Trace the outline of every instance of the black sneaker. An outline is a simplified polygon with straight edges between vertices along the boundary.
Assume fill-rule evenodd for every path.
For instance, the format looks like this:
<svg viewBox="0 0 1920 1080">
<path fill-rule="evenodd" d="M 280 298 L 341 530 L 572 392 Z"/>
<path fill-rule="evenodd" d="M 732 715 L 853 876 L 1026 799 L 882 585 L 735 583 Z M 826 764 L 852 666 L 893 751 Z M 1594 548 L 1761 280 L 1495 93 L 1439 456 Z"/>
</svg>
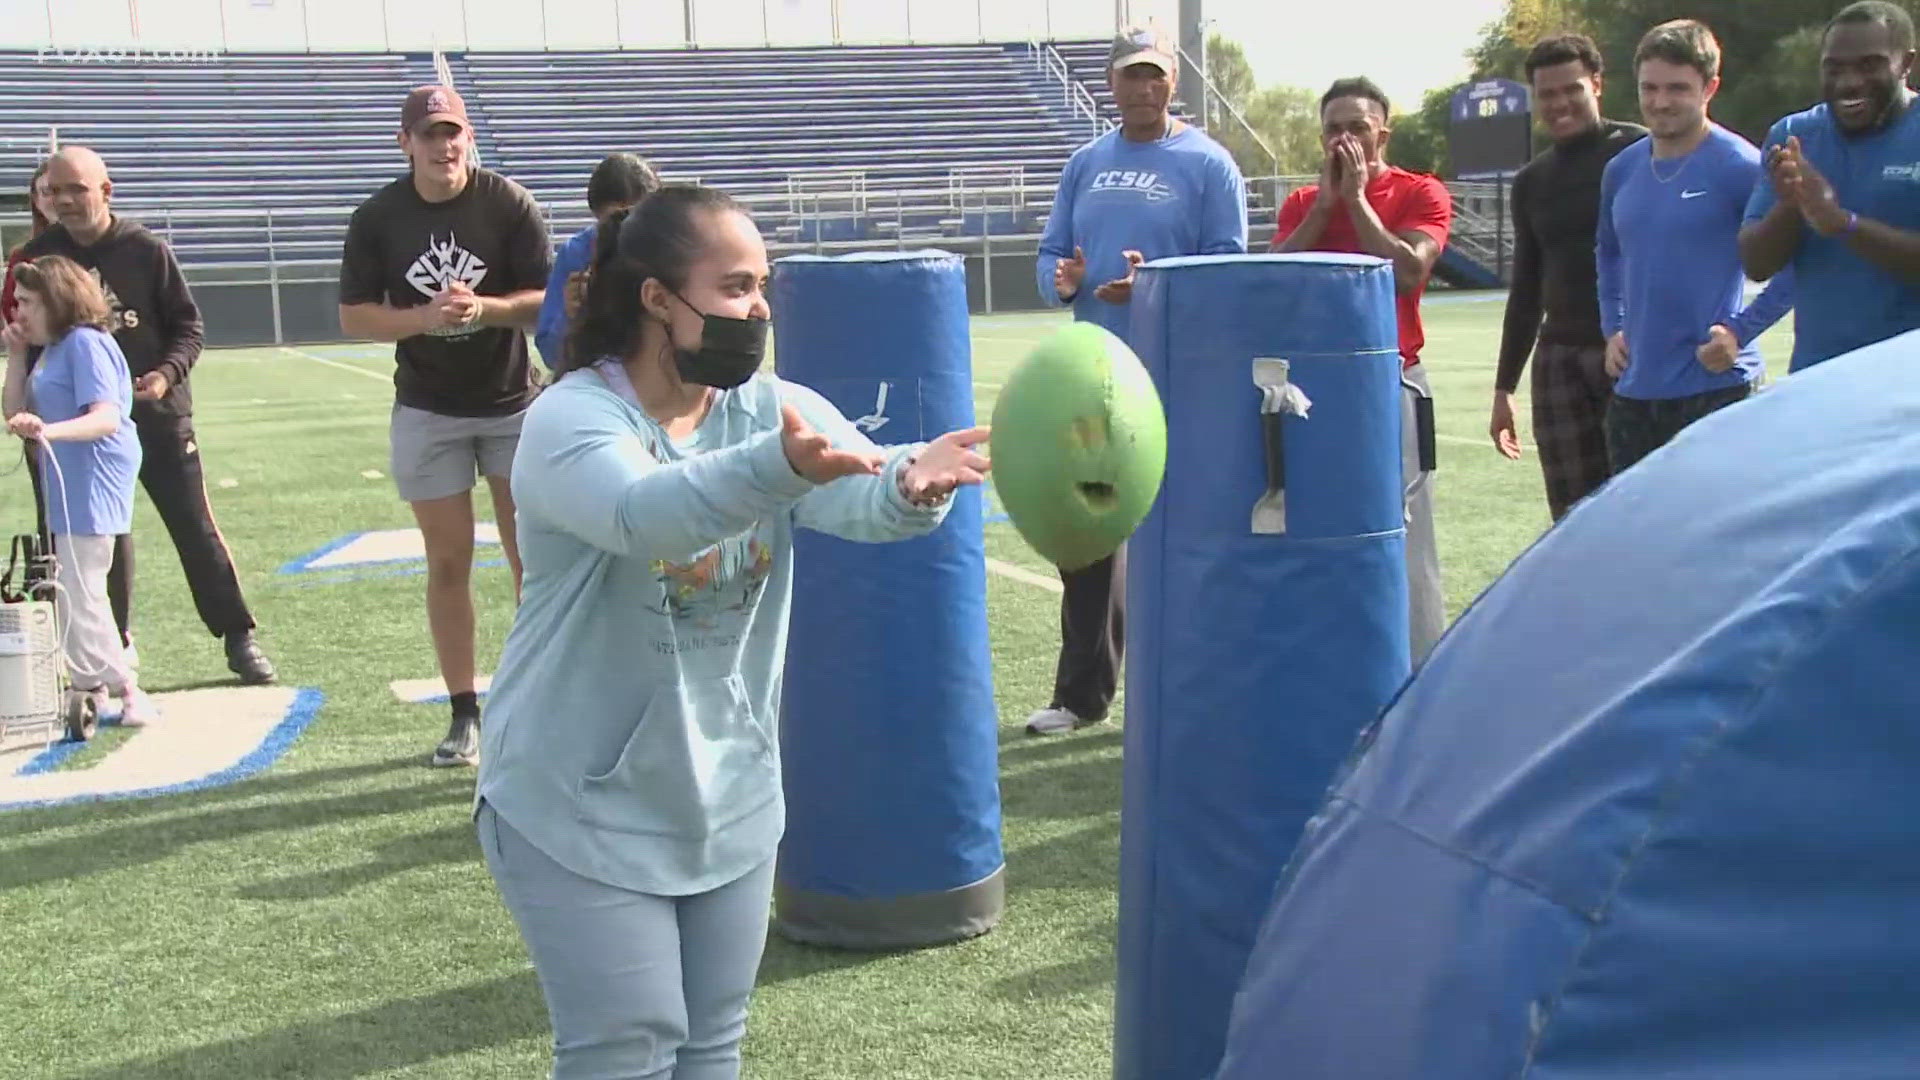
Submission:
<svg viewBox="0 0 1920 1080">
<path fill-rule="evenodd" d="M 273 665 L 255 641 L 252 630 L 229 634 L 226 639 L 226 648 L 229 669 L 240 677 L 244 685 L 259 685 L 272 683 L 277 676 Z"/>
<path fill-rule="evenodd" d="M 480 720 L 477 715 L 455 714 L 452 719 L 447 734 L 435 750 L 431 764 L 438 767 L 464 765 L 477 765 L 479 750 L 478 736 Z"/>
</svg>

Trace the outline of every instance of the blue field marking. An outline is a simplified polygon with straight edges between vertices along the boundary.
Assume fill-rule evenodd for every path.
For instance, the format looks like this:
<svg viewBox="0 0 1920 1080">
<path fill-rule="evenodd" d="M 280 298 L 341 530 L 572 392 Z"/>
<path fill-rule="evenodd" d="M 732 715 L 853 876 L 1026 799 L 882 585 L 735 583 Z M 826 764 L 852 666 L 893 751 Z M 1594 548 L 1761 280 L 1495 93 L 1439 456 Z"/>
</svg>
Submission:
<svg viewBox="0 0 1920 1080">
<path fill-rule="evenodd" d="M 15 771 L 15 776 L 30 776 L 54 771 L 68 759 L 86 747 L 88 743 L 80 741 L 63 739 L 32 758 Z M 110 719 L 102 717 L 98 722 L 99 731 L 118 725 L 118 717 Z"/>
<path fill-rule="evenodd" d="M 372 569 L 360 570 L 345 567 L 324 571 L 311 572 L 312 576 L 288 583 L 297 587 L 313 587 L 426 574 L 425 560 L 396 560 L 388 562 L 363 564 Z M 504 567 L 508 564 L 504 558 L 476 560 L 472 565 L 476 569 Z"/>
<path fill-rule="evenodd" d="M 282 565 L 277 572 L 281 574 L 294 574 L 308 572 L 310 566 L 315 562 L 349 545 L 368 533 L 364 530 L 345 535 Z"/>
<path fill-rule="evenodd" d="M 123 792 L 81 793 L 53 799 L 0 802 L 0 811 L 54 807 L 73 804 L 134 799 L 186 793 L 230 784 L 264 771 L 284 754 L 317 716 L 326 698 L 318 688 L 304 688 L 298 691 L 284 718 L 267 734 L 255 749 L 231 766 L 191 781 Z M 64 742 L 49 749 L 23 765 L 15 775 L 49 772 L 86 745 L 78 742 Z"/>
<path fill-rule="evenodd" d="M 424 574 L 426 569 L 425 559 L 411 558 L 371 561 L 333 568 L 313 569 L 312 563 L 347 546 L 360 537 L 368 535 L 368 530 L 352 533 L 321 546 L 281 566 L 277 573 L 284 575 L 305 575 L 302 579 L 288 583 L 297 587 L 315 587 Z M 983 516 L 983 526 L 1009 522 L 1010 518 L 1004 511 L 993 510 Z M 474 561 L 474 569 L 507 567 L 504 557 Z"/>
</svg>

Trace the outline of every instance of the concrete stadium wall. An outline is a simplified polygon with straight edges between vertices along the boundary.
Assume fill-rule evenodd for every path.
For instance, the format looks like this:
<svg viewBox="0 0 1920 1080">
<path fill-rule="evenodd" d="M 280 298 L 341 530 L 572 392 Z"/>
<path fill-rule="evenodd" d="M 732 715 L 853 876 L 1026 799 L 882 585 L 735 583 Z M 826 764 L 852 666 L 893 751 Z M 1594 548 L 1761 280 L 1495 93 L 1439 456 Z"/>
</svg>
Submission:
<svg viewBox="0 0 1920 1080">
<path fill-rule="evenodd" d="M 508 50 L 784 46 L 901 43 L 950 43 L 1110 36 L 1118 20 L 1155 21 L 1172 30 L 1179 0 L 538 0 L 510 4 L 494 0 L 0 0 L 0 48 L 27 49 L 114 63 L 201 59 L 228 52 L 417 52 L 434 50 Z"/>
</svg>

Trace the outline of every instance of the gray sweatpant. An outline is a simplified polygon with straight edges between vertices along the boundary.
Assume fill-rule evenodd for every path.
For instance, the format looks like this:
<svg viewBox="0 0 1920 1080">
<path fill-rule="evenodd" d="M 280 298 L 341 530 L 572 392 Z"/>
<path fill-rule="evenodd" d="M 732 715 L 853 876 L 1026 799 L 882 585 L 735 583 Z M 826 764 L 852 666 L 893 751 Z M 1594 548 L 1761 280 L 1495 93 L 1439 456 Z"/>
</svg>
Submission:
<svg viewBox="0 0 1920 1080">
<path fill-rule="evenodd" d="M 737 1080 L 748 1005 L 766 939 L 774 875 L 773 859 L 741 878 L 704 894 L 679 897 L 640 894 L 582 877 L 551 860 L 483 802 L 476 821 L 481 847 L 498 888 L 529 949 L 547 1004 L 555 1044 L 551 1080 Z"/>
<path fill-rule="evenodd" d="M 1421 477 L 1413 390 L 1402 389 L 1403 434 L 1403 488 L 1420 482 L 1417 491 L 1405 501 L 1406 553 L 1410 605 L 1411 659 L 1413 666 L 1420 666 L 1447 626 L 1433 514 L 1432 475 Z M 1431 389 L 1422 364 L 1417 363 L 1404 370 L 1403 377 L 1430 395 Z"/>
<path fill-rule="evenodd" d="M 65 533 L 53 537 L 56 557 L 56 605 L 69 681 L 77 690 L 105 689 L 118 696 L 134 685 L 134 677 L 126 662 L 122 639 L 107 592 L 107 581 L 116 539 L 113 535 L 85 535 Z"/>
</svg>

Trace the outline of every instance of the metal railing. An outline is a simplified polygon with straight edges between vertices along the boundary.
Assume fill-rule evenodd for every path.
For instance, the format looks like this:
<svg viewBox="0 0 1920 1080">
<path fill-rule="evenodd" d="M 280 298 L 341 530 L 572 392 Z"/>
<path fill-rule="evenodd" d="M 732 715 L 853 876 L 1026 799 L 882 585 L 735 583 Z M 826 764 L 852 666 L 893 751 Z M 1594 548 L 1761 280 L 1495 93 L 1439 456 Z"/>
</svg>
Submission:
<svg viewBox="0 0 1920 1080">
<path fill-rule="evenodd" d="M 1246 119 L 1233 102 L 1226 97 L 1206 72 L 1204 66 L 1194 61 L 1183 48 L 1175 46 L 1180 58 L 1190 69 L 1199 74 L 1202 84 L 1202 117 L 1204 122 L 1207 116 L 1206 102 L 1209 96 L 1225 108 L 1230 115 L 1261 150 L 1268 155 L 1276 176 L 1281 168 L 1281 162 L 1274 150 Z"/>
<path fill-rule="evenodd" d="M 1029 57 L 1036 69 L 1059 83 L 1062 89 L 1062 103 L 1076 119 L 1085 121 L 1096 135 L 1112 129 L 1117 125 L 1112 119 L 1101 116 L 1096 101 L 1081 81 L 1075 77 L 1065 59 L 1050 42 L 1043 42 L 1031 37 L 1028 42 Z"/>
<path fill-rule="evenodd" d="M 58 127 L 28 123 L 0 123 L 0 168 L 11 174 L 27 175 L 58 148 Z"/>
<path fill-rule="evenodd" d="M 729 192 L 761 221 L 771 259 L 802 252 L 828 256 L 859 251 L 940 249 L 965 258 L 978 312 L 1041 308 L 1033 269 L 1057 185 L 1032 182 L 1017 167 L 958 169 L 945 179 L 875 188 L 858 170 L 798 177 L 786 183 Z M 335 320 L 340 249 L 354 206 L 247 209 L 172 209 L 122 204 L 118 212 L 148 225 L 174 245 L 207 318 L 209 345 L 313 343 L 343 339 Z M 1505 200 L 1498 184 L 1455 184 L 1456 224 L 1450 242 L 1490 268 L 1510 266 L 1511 233 L 1490 210 Z M 542 212 L 555 248 L 593 220 L 583 198 L 541 199 Z M 1272 189 L 1275 206 L 1284 193 L 1318 179 L 1310 175 L 1249 178 L 1249 192 Z M 1253 250 L 1264 250 L 1273 215 L 1255 194 L 1251 242 Z M 0 214 L 0 227 L 25 225 L 25 213 Z"/>
</svg>

